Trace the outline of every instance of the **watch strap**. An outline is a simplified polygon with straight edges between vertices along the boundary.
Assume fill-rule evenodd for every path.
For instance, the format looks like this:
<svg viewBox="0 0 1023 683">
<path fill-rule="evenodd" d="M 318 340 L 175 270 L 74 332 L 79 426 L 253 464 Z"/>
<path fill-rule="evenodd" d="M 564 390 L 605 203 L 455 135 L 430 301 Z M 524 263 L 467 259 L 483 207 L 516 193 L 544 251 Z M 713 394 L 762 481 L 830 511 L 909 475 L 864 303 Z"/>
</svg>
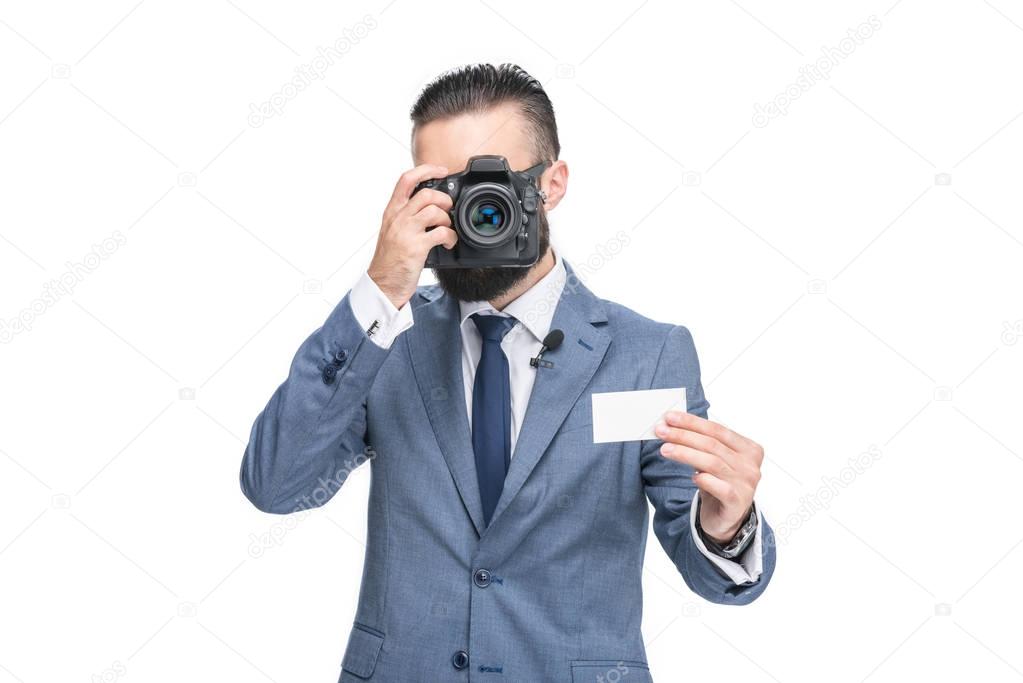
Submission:
<svg viewBox="0 0 1023 683">
<path fill-rule="evenodd" d="M 751 507 L 750 512 L 745 521 L 729 543 L 722 545 L 710 538 L 703 530 L 699 520 L 699 515 L 697 510 L 696 526 L 697 530 L 708 549 L 716 555 L 725 559 L 734 560 L 741 555 L 751 544 L 755 536 L 758 525 L 758 514 L 754 503 Z"/>
</svg>

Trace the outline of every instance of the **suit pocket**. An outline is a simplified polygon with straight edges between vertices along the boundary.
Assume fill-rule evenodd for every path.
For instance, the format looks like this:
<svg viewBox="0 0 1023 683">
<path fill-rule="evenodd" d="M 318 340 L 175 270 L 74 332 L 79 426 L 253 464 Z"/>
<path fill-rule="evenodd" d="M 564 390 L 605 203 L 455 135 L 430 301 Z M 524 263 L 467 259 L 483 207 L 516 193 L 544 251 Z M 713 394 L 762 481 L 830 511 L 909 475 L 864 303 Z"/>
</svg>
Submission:
<svg viewBox="0 0 1023 683">
<path fill-rule="evenodd" d="M 351 631 L 342 664 L 343 671 L 364 679 L 372 677 L 385 635 L 377 630 L 356 622 Z"/>
<path fill-rule="evenodd" d="M 572 683 L 652 683 L 647 663 L 634 660 L 580 660 L 571 662 Z"/>
</svg>

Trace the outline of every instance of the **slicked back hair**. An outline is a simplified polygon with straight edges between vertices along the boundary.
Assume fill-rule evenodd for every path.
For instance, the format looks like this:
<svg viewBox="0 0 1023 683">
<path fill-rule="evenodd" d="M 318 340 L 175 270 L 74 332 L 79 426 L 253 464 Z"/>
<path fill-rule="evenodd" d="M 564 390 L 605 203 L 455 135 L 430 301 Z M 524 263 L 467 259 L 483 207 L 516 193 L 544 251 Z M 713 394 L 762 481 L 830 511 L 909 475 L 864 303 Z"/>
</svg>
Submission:
<svg viewBox="0 0 1023 683">
<path fill-rule="evenodd" d="M 490 64 L 473 64 L 460 67 L 443 73 L 427 85 L 420 94 L 409 113 L 413 123 L 413 136 L 418 128 L 433 121 L 469 113 L 482 113 L 503 104 L 515 104 L 525 120 L 533 141 L 535 162 L 557 160 L 560 152 L 556 121 L 552 104 L 540 82 L 517 65 L 505 63 L 498 66 Z"/>
</svg>

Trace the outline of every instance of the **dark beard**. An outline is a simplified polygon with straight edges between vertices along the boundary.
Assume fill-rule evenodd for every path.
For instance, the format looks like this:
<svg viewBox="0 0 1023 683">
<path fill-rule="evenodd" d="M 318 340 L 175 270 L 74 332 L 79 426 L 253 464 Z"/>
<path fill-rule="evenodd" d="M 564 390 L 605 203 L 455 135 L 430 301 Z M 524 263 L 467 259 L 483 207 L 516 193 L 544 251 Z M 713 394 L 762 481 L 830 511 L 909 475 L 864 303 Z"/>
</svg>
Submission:
<svg viewBox="0 0 1023 683">
<path fill-rule="evenodd" d="M 443 290 L 448 294 L 461 301 L 491 301 L 506 293 L 527 276 L 532 267 L 490 267 L 486 268 L 454 268 L 432 269 Z M 549 225 L 545 210 L 541 209 L 538 213 L 539 235 L 539 260 L 543 259 L 549 248 Z"/>
</svg>

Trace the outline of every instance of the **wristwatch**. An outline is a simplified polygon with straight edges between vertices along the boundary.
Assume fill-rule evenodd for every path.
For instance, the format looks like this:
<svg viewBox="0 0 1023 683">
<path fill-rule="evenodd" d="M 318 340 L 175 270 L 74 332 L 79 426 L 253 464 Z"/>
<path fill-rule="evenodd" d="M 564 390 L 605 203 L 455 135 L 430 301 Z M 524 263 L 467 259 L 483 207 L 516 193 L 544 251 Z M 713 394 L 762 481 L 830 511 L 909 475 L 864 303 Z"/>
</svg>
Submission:
<svg viewBox="0 0 1023 683">
<path fill-rule="evenodd" d="M 746 520 L 729 543 L 723 546 L 711 539 L 703 530 L 700 524 L 698 509 L 693 513 L 697 515 L 696 524 L 697 530 L 708 549 L 715 554 L 725 559 L 733 560 L 741 555 L 750 545 L 754 538 L 758 525 L 758 516 L 754 502 Z"/>
</svg>

